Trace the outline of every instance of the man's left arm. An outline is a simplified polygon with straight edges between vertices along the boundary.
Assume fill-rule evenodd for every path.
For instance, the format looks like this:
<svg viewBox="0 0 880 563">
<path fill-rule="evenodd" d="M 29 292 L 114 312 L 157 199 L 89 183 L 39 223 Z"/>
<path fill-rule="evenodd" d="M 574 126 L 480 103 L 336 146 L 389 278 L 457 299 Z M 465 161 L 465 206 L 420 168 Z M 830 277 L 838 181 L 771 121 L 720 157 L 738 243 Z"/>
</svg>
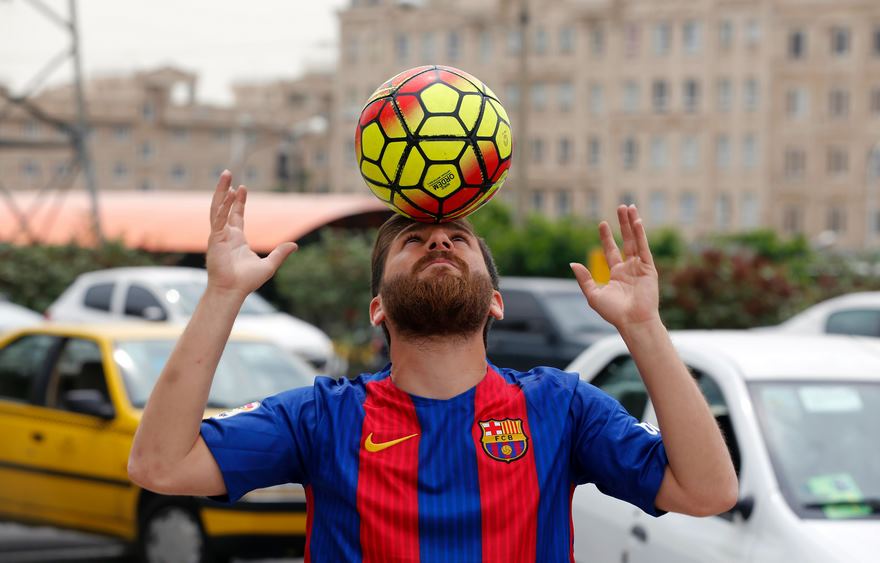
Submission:
<svg viewBox="0 0 880 563">
<path fill-rule="evenodd" d="M 656 411 L 668 459 L 668 463 L 655 503 L 658 509 L 699 516 L 713 515 L 727 511 L 735 504 L 738 496 L 738 482 L 725 442 L 704 398 L 693 378 L 677 354 L 659 315 L 659 287 L 657 273 L 649 248 L 644 227 L 635 206 L 620 206 L 618 214 L 623 242 L 623 258 L 606 221 L 600 224 L 600 238 L 610 269 L 610 283 L 601 286 L 595 282 L 586 267 L 581 264 L 571 264 L 573 271 L 592 308 L 617 328 L 631 353 L 645 384 Z"/>
</svg>

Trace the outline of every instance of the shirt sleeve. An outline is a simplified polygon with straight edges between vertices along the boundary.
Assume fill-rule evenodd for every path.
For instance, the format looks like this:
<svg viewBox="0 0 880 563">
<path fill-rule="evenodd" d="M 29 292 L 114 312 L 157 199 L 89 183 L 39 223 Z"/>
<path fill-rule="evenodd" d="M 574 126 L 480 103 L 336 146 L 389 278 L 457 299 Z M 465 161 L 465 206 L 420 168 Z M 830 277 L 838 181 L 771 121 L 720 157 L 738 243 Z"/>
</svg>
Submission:
<svg viewBox="0 0 880 563">
<path fill-rule="evenodd" d="M 312 459 L 313 439 L 318 417 L 315 388 L 309 386 L 288 391 L 268 398 L 261 402 L 252 403 L 202 421 L 201 434 L 220 468 L 227 490 L 227 494 L 211 498 L 218 501 L 233 503 L 251 490 L 292 482 L 306 483 L 308 479 L 307 461 Z"/>
<path fill-rule="evenodd" d="M 615 399 L 594 386 L 578 380 L 570 412 L 573 430 L 572 472 L 574 481 L 578 484 L 593 482 L 603 493 L 631 503 L 651 515 L 658 516 L 666 513 L 656 508 L 655 499 L 663 479 L 668 460 L 662 440 L 658 429 L 631 416 Z"/>
</svg>

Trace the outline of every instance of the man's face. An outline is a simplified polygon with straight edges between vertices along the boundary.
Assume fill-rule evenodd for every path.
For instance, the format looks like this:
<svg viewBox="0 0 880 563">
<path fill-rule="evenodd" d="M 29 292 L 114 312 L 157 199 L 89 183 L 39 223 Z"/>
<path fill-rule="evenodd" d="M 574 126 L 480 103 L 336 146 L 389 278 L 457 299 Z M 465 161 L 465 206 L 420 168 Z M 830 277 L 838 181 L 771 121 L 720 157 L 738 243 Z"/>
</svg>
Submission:
<svg viewBox="0 0 880 563">
<path fill-rule="evenodd" d="M 418 337 L 468 335 L 482 330 L 489 314 L 499 317 L 500 296 L 494 289 L 476 237 L 470 230 L 455 222 L 441 225 L 414 224 L 404 229 L 392 242 L 388 250 L 382 282 L 377 299 L 378 311 L 385 318 L 373 320 L 377 323 L 385 320 L 403 336 Z"/>
</svg>

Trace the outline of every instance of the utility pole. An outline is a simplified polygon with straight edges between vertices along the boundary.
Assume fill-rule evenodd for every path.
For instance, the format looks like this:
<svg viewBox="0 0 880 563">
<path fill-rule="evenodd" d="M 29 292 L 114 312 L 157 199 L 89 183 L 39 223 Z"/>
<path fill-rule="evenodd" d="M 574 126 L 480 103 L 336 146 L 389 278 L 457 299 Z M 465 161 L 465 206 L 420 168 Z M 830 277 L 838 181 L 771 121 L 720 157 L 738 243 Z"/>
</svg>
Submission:
<svg viewBox="0 0 880 563">
<path fill-rule="evenodd" d="M 76 5 L 76 0 L 69 0 L 69 10 L 70 18 L 69 25 L 72 41 L 71 51 L 74 67 L 74 80 L 76 104 L 78 117 L 77 122 L 77 134 L 75 138 L 75 148 L 80 167 L 83 171 L 92 206 L 92 224 L 96 243 L 102 246 L 104 241 L 101 227 L 99 203 L 93 164 L 89 148 L 90 132 L 86 112 L 82 81 L 81 59 L 79 45 L 79 38 Z"/>
<path fill-rule="evenodd" d="M 518 76 L 519 101 L 518 108 L 518 122 L 516 126 L 516 136 L 520 139 L 517 165 L 519 173 L 515 186 L 515 192 L 514 222 L 518 227 L 524 224 L 528 208 L 528 190 L 529 186 L 528 173 L 530 153 L 528 118 L 530 95 L 530 83 L 528 71 L 529 42 L 529 22 L 530 18 L 528 0 L 519 0 L 518 27 L 520 39 L 520 44 Z"/>
</svg>

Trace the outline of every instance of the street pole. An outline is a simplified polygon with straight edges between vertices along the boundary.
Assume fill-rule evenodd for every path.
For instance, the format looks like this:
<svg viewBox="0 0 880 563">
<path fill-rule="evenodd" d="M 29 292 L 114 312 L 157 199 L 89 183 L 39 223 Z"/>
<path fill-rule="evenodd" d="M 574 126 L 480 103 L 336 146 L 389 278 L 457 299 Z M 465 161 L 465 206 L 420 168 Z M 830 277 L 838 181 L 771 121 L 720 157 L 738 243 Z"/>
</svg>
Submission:
<svg viewBox="0 0 880 563">
<path fill-rule="evenodd" d="M 90 128 L 87 119 L 82 80 L 82 72 L 76 6 L 76 0 L 69 0 L 70 21 L 69 25 L 72 41 L 71 51 L 74 67 L 74 87 L 78 117 L 75 138 L 75 148 L 80 166 L 83 171 L 92 206 L 92 226 L 96 244 L 103 245 L 103 237 L 100 219 L 99 203 L 95 175 L 89 147 Z"/>
<path fill-rule="evenodd" d="M 870 251 L 877 231 L 877 216 L 875 196 L 880 178 L 877 171 L 880 171 L 880 140 L 873 145 L 868 154 L 866 169 L 866 179 L 865 210 L 866 216 L 864 246 L 866 251 Z"/>
</svg>

